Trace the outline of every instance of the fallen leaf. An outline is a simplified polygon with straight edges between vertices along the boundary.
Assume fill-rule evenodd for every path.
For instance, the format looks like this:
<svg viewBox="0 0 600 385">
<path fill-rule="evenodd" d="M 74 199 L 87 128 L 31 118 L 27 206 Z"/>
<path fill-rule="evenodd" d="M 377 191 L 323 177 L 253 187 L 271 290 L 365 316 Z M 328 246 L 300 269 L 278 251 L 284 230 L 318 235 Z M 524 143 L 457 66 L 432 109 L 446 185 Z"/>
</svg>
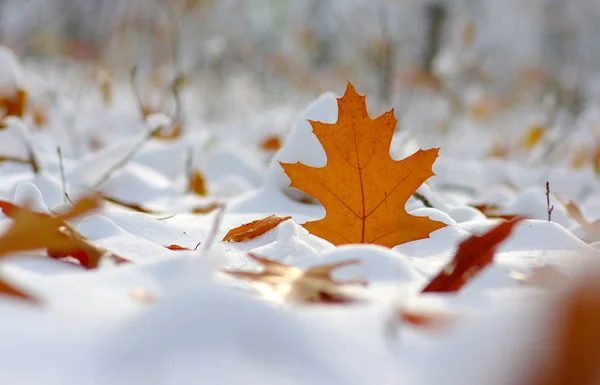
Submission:
<svg viewBox="0 0 600 385">
<path fill-rule="evenodd" d="M 576 222 L 580 227 L 580 231 L 577 235 L 585 242 L 590 243 L 597 242 L 600 238 L 600 218 L 592 222 L 588 221 L 583 215 L 580 209 L 577 204 L 573 202 L 569 202 L 565 203 L 558 199 L 562 203 L 566 210 L 568 216 Z"/>
<path fill-rule="evenodd" d="M 174 124 L 174 125 L 167 127 L 156 132 L 152 135 L 152 138 L 163 140 L 173 140 L 178 138 L 181 137 L 181 136 L 183 132 L 181 124 Z"/>
<path fill-rule="evenodd" d="M 346 281 L 334 281 L 331 276 L 334 270 L 346 266 L 359 264 L 361 260 L 350 260 L 304 269 L 287 265 L 250 253 L 247 255 L 263 267 L 263 271 L 257 272 L 230 270 L 223 271 L 223 273 L 250 281 L 256 284 L 263 284 L 269 287 L 284 300 L 305 303 L 347 303 L 359 301 L 355 297 L 344 290 L 347 285 L 366 285 L 366 281 L 359 279 L 354 279 Z"/>
<path fill-rule="evenodd" d="M 48 113 L 46 109 L 42 106 L 38 104 L 34 106 L 31 110 L 31 114 L 36 127 L 40 128 L 46 126 L 48 122 Z"/>
<path fill-rule="evenodd" d="M 125 202 L 118 199 L 101 194 L 100 197 L 105 200 L 111 203 L 128 208 L 135 211 L 147 214 L 152 214 L 157 215 L 162 213 L 152 210 L 145 208 L 142 206 L 138 204 Z"/>
<path fill-rule="evenodd" d="M 551 265 L 546 265 L 539 267 L 533 267 L 530 275 L 528 276 L 522 274 L 516 273 L 510 275 L 523 285 L 549 289 L 560 289 L 570 282 L 572 281 L 568 276 L 562 273 L 555 267 Z"/>
<path fill-rule="evenodd" d="M 7 282 L 0 276 L 0 295 L 2 295 L 15 298 L 16 299 L 28 302 L 35 304 L 39 304 L 39 300 L 33 296 L 29 294 Z"/>
<path fill-rule="evenodd" d="M 245 224 L 230 230 L 223 239 L 224 242 L 242 242 L 250 240 L 260 236 L 274 228 L 284 221 L 291 219 L 291 216 L 282 217 L 275 215 L 270 215 L 268 217 Z"/>
<path fill-rule="evenodd" d="M 477 205 L 472 206 L 480 211 L 490 219 L 502 219 L 510 221 L 514 219 L 519 215 L 513 214 L 501 214 L 499 211 L 499 207 L 495 205 L 481 204 Z"/>
<path fill-rule="evenodd" d="M 10 97 L 0 97 L 0 109 L 4 110 L 4 116 L 14 116 L 23 117 L 25 113 L 27 105 L 28 100 L 28 96 L 27 92 L 23 88 L 19 88 L 14 96 Z"/>
<path fill-rule="evenodd" d="M 189 179 L 188 190 L 189 191 L 201 196 L 207 196 L 207 190 L 205 180 L 201 173 L 198 170 L 192 173 Z"/>
<path fill-rule="evenodd" d="M 281 138 L 277 135 L 270 135 L 263 139 L 260 144 L 260 148 L 267 151 L 274 151 L 272 152 L 279 150 L 282 146 Z"/>
<path fill-rule="evenodd" d="M 201 242 L 199 242 L 193 249 L 181 246 L 176 244 L 172 244 L 168 246 L 163 246 L 166 248 L 173 251 L 196 251 L 201 244 Z"/>
<path fill-rule="evenodd" d="M 544 126 L 540 125 L 535 125 L 530 127 L 523 139 L 523 147 L 528 150 L 530 150 L 537 144 L 538 144 L 543 137 L 546 130 Z"/>
<path fill-rule="evenodd" d="M 529 385 L 586 385 L 597 384 L 600 377 L 599 363 L 600 359 L 600 299 L 600 288 L 598 284 L 598 273 L 594 276 L 585 279 L 565 297 L 559 300 L 559 303 L 553 314 L 548 315 L 553 319 L 554 326 L 545 340 L 550 346 L 545 346 L 544 351 L 549 352 L 536 366 L 530 364 L 528 372 L 532 374 L 530 379 L 523 383 Z"/>
<path fill-rule="evenodd" d="M 452 325 L 456 322 L 459 317 L 458 315 L 439 311 L 420 311 L 401 308 L 398 313 L 398 317 L 401 322 L 405 323 L 418 328 L 430 330 L 439 330 Z"/>
<path fill-rule="evenodd" d="M 195 214 L 206 214 L 211 212 L 217 209 L 222 206 L 218 203 L 214 202 L 205 206 L 197 207 L 194 208 L 190 211 Z"/>
<path fill-rule="evenodd" d="M 89 196 L 78 201 L 64 213 L 55 216 L 30 210 L 29 208 L 18 206 L 6 201 L 0 201 L 0 208 L 13 222 L 7 231 L 0 236 L 0 257 L 8 254 L 39 249 L 46 249 L 49 257 L 57 259 L 72 257 L 77 259 L 85 268 L 93 268 L 97 267 L 102 256 L 113 260 L 118 263 L 123 263 L 128 261 L 98 246 L 78 232 L 67 221 L 98 208 L 100 203 L 97 197 Z"/>
<path fill-rule="evenodd" d="M 303 224 L 308 231 L 337 245 L 352 243 L 371 243 L 392 247 L 403 243 L 428 237 L 431 232 L 446 226 L 446 224 L 423 217 L 409 215 L 404 208 L 407 200 L 425 180 L 434 175 L 432 165 L 438 155 L 439 149 L 421 150 L 401 161 L 394 161 L 388 153 L 397 121 L 392 109 L 374 120 L 368 116 L 365 96 L 358 95 L 349 82 L 344 97 L 338 98 L 339 120 L 333 124 L 311 121 L 313 132 L 321 143 L 327 155 L 327 165 L 322 168 L 315 168 L 299 163 L 280 163 L 291 180 L 290 186 L 297 188 L 319 200 L 326 210 L 325 218 Z"/>
<path fill-rule="evenodd" d="M 515 225 L 521 221 L 521 219 L 515 219 L 509 222 L 503 222 L 493 228 L 486 233 L 480 236 L 476 235 L 471 236 L 460 244 L 456 253 L 452 260 L 440 271 L 440 273 L 429 282 L 422 291 L 423 293 L 432 292 L 457 292 L 489 264 L 492 262 L 496 248 L 502 242 L 510 235 Z"/>
</svg>

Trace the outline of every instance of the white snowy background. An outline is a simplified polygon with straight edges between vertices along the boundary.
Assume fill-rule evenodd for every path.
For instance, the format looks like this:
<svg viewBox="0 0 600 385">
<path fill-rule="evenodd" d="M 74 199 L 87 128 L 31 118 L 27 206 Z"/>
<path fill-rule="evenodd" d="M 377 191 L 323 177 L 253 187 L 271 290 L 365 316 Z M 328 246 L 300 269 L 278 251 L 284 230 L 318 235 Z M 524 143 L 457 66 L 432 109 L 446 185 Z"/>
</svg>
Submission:
<svg viewBox="0 0 600 385">
<path fill-rule="evenodd" d="M 97 243 L 134 263 L 119 266 L 106 261 L 93 271 L 32 253 L 9 257 L 1 262 L 2 277 L 41 300 L 40 307 L 0 296 L 0 380 L 2 384 L 483 384 L 521 384 L 547 348 L 557 291 L 524 285 L 514 276 L 531 274 L 536 267 L 552 266 L 575 281 L 598 256 L 599 235 L 568 214 L 564 203 L 574 201 L 590 223 L 600 217 L 600 190 L 596 153 L 600 130 L 597 75 L 600 8 L 594 1 L 441 1 L 447 12 L 442 43 L 431 70 L 446 90 L 409 89 L 404 76 L 419 67 L 427 21 L 423 11 L 432 1 L 197 1 L 188 10 L 183 2 L 89 1 L 6 0 L 0 4 L 0 42 L 9 48 L 0 49 L 0 96 L 10 98 L 22 87 L 46 116 L 40 125 L 29 112 L 23 119 L 7 117 L 0 132 L 0 157 L 27 159 L 32 153 L 41 169 L 35 174 L 27 163 L 0 162 L 0 198 L 44 212 L 65 206 L 65 188 L 73 199 L 86 193 L 141 140 L 145 144 L 98 189 L 105 195 L 158 212 L 148 215 L 112 204 L 75 222 L 76 229 Z M 320 205 L 303 203 L 301 193 L 292 190 L 278 161 L 324 166 L 327 157 L 306 120 L 337 121 L 336 97 L 341 95 L 349 79 L 366 98 L 372 118 L 392 107 L 399 121 L 389 155 L 398 160 L 421 148 L 442 147 L 431 178 L 418 191 L 432 207 L 412 197 L 405 206 L 411 214 L 428 216 L 449 225 L 426 238 L 389 249 L 370 245 L 335 246 L 308 233 L 300 224 L 326 214 Z M 336 271 L 335 278 L 364 277 L 370 285 L 356 289 L 363 302 L 343 306 L 308 305 L 266 296 L 250 285 L 219 273 L 226 268 L 257 269 L 245 253 L 250 252 L 302 268 L 358 257 L 363 263 Z M 527 217 L 499 248 L 493 263 L 457 294 L 418 294 L 424 285 L 451 259 L 459 243 L 472 234 L 481 234 L 499 222 L 473 207 L 482 204 L 497 207 L 498 213 Z M 175 140 L 143 140 L 148 130 L 171 119 L 177 105 L 167 86 L 178 76 L 186 77 L 180 95 L 183 135 Z M 261 237 L 242 243 L 219 242 L 230 228 L 273 214 L 292 217 Z M 461 315 L 459 321 L 440 331 L 423 330 L 396 319 L 400 308 Z M 127 70 L 137 64 L 139 91 L 159 111 L 143 120 Z M 186 192 L 189 163 L 205 177 L 208 193 L 205 198 Z M 261 141 L 276 134 L 284 145 L 275 153 L 260 147 Z M 192 209 L 216 203 L 226 206 L 218 223 L 219 211 L 191 215 Z M 535 126 L 543 130 L 542 138 L 529 145 L 525 140 Z M 198 251 L 171 251 L 164 247 L 173 244 L 193 248 L 200 242 Z M 546 181 L 551 186 L 552 221 L 548 221 Z M 475 23 L 473 43 L 463 36 L 469 23 Z M 62 151 L 66 186 L 62 186 L 58 147 Z M 381 55 L 391 61 L 393 70 L 380 69 Z M 102 85 L 110 85 L 110 100 L 103 99 Z M 372 47 L 391 46 L 389 57 Z M 530 75 L 538 70 L 546 72 L 549 80 Z M 523 89 L 514 88 L 530 79 L 533 83 Z M 0 213 L 2 229 L 11 224 Z M 554 30 L 555 18 L 565 24 Z"/>
</svg>

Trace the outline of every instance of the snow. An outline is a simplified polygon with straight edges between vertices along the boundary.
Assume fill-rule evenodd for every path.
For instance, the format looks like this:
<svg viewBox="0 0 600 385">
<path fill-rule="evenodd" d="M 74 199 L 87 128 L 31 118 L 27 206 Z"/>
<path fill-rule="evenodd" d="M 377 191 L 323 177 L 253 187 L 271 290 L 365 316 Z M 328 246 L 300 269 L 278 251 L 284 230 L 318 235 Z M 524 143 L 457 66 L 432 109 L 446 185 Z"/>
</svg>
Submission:
<svg viewBox="0 0 600 385">
<path fill-rule="evenodd" d="M 388 249 L 374 245 L 335 245 L 308 232 L 301 224 L 324 217 L 325 209 L 300 191 L 289 188 L 290 181 L 278 162 L 299 162 L 322 168 L 328 160 L 308 121 L 336 122 L 338 95 L 328 91 L 295 116 L 286 106 L 254 116 L 258 129 L 242 118 L 228 125 L 192 117 L 189 131 L 174 141 L 150 140 L 98 188 L 104 195 L 158 212 L 146 215 L 108 202 L 103 208 L 73 222 L 76 229 L 97 244 L 133 263 L 119 265 L 103 260 L 99 269 L 88 271 L 75 264 L 43 257 L 39 252 L 11 255 L 2 261 L 2 277 L 42 300 L 39 307 L 0 296 L 0 373 L 4 383 L 25 384 L 248 384 L 498 384 L 514 383 L 527 374 L 527 365 L 542 357 L 551 322 L 548 315 L 558 294 L 525 286 L 513 278 L 514 273 L 529 274 L 533 268 L 550 265 L 577 281 L 600 251 L 577 237 L 579 227 L 556 197 L 577 202 L 588 220 L 600 218 L 598 179 L 587 170 L 573 170 L 484 158 L 482 149 L 493 143 L 490 132 L 482 131 L 467 139 L 432 144 L 404 127 L 396 133 L 389 153 L 398 160 L 429 144 L 443 148 L 434 167 L 435 175 L 417 190 L 427 202 L 412 196 L 405 206 L 410 215 L 425 216 L 448 224 L 428 237 Z M 29 158 L 31 149 L 42 170 L 35 175 L 28 164 L 0 162 L 0 199 L 28 206 L 45 214 L 68 207 L 63 188 L 74 199 L 88 191 L 140 142 L 150 127 L 170 122 L 164 114 L 153 115 L 147 124 L 135 119 L 136 103 L 118 90 L 112 107 L 100 107 L 91 101 L 65 97 L 54 106 L 57 117 L 43 132 L 14 117 L 5 120 L 7 128 L 0 129 L 0 157 Z M 332 275 L 337 280 L 364 278 L 369 286 L 352 289 L 361 302 L 345 305 L 311 305 L 272 300 L 249 284 L 220 273 L 228 269 L 258 270 L 248 252 L 303 269 L 357 258 L 361 264 L 339 268 Z M 461 240 L 483 234 L 501 220 L 489 218 L 471 205 L 497 205 L 500 213 L 523 216 L 512 235 L 499 246 L 493 263 L 457 294 L 419 294 L 419 290 L 451 260 Z M 460 314 L 462 319 L 440 331 L 422 330 L 403 321 L 391 322 L 400 308 Z M 221 241 L 229 229 L 272 214 L 292 217 L 259 237 L 243 243 Z M 209 195 L 203 198 L 186 192 L 187 161 L 206 178 Z M 286 133 L 283 146 L 274 156 L 260 149 L 258 139 L 274 132 Z M 77 114 L 78 139 L 69 143 L 65 123 L 70 113 Z M 100 126 L 106 147 L 92 152 L 83 143 L 97 134 Z M 192 215 L 190 209 L 224 203 L 224 210 Z M 552 221 L 547 221 L 546 180 L 551 184 Z M 197 251 L 173 251 L 164 247 L 174 244 L 192 249 L 200 242 Z M 64 187 L 56 148 L 63 147 Z M 0 49 L 0 65 L 8 65 L 10 56 Z M 462 122 L 465 136 L 479 128 Z M 0 227 L 5 230 L 11 220 L 1 215 Z M 1 78 L 0 91 L 9 89 L 10 81 Z M 452 73 L 452 61 L 438 63 Z M 290 120 L 289 129 L 273 127 Z"/>
</svg>

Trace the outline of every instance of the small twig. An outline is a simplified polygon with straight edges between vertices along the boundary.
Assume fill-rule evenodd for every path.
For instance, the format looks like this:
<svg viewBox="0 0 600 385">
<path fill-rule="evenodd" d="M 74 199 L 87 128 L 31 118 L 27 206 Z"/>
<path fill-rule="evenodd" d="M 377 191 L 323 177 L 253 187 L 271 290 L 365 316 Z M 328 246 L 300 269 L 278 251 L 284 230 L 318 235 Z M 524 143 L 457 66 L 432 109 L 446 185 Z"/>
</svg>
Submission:
<svg viewBox="0 0 600 385">
<path fill-rule="evenodd" d="M 191 183 L 194 170 L 193 169 L 193 148 L 189 147 L 186 151 L 185 173 L 186 177 L 186 183 L 185 192 L 190 192 L 192 189 L 192 183 Z"/>
<path fill-rule="evenodd" d="M 159 126 L 147 132 L 145 136 L 135 145 L 129 151 L 120 161 L 115 164 L 101 176 L 98 180 L 92 187 L 93 189 L 97 189 L 117 171 L 126 165 L 137 153 L 151 138 L 159 133 L 165 127 L 159 124 Z"/>
<path fill-rule="evenodd" d="M 158 215 L 163 214 L 162 212 L 158 212 L 153 210 L 147 209 L 142 206 L 138 204 L 125 202 L 113 197 L 110 197 L 100 193 L 100 197 L 105 200 L 111 203 L 121 206 L 126 207 L 132 210 L 146 214 Z"/>
<path fill-rule="evenodd" d="M 74 204 L 69 195 L 67 189 L 65 173 L 64 169 L 63 158 L 61 148 L 59 145 L 57 148 L 57 152 L 59 160 L 59 166 L 61 178 L 61 183 L 63 191 L 64 197 L 64 202 L 66 203 L 68 202 L 74 205 Z"/>
<path fill-rule="evenodd" d="M 156 219 L 160 221 L 170 219 L 176 216 L 177 214 L 178 213 L 173 213 L 175 214 L 172 214 L 168 216 L 156 218 Z"/>
<path fill-rule="evenodd" d="M 554 207 L 554 205 L 550 205 L 550 186 L 548 180 L 546 183 L 546 189 L 547 207 L 548 219 L 549 223 L 551 221 L 551 217 Z"/>
<path fill-rule="evenodd" d="M 136 101 L 138 105 L 139 110 L 143 120 L 146 121 L 147 109 L 145 105 L 140 91 L 137 85 L 137 75 L 138 69 L 137 65 L 131 68 L 130 73 L 130 82 L 133 94 Z"/>
<path fill-rule="evenodd" d="M 202 254 L 205 255 L 209 252 L 212 245 L 215 241 L 217 234 L 219 230 L 221 221 L 224 216 L 226 205 L 221 203 L 219 210 L 216 214 L 210 231 L 202 250 Z"/>
</svg>

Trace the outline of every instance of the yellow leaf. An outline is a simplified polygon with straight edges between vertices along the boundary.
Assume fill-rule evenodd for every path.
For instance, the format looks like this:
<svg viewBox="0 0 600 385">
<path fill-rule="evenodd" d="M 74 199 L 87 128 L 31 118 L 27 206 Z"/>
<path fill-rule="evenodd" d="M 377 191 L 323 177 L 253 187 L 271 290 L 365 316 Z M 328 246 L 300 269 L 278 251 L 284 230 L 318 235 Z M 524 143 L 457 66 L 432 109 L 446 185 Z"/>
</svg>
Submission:
<svg viewBox="0 0 600 385">
<path fill-rule="evenodd" d="M 535 125 L 530 128 L 524 138 L 523 143 L 524 148 L 529 150 L 533 148 L 543 137 L 545 132 L 545 127 L 541 125 Z"/>
</svg>

